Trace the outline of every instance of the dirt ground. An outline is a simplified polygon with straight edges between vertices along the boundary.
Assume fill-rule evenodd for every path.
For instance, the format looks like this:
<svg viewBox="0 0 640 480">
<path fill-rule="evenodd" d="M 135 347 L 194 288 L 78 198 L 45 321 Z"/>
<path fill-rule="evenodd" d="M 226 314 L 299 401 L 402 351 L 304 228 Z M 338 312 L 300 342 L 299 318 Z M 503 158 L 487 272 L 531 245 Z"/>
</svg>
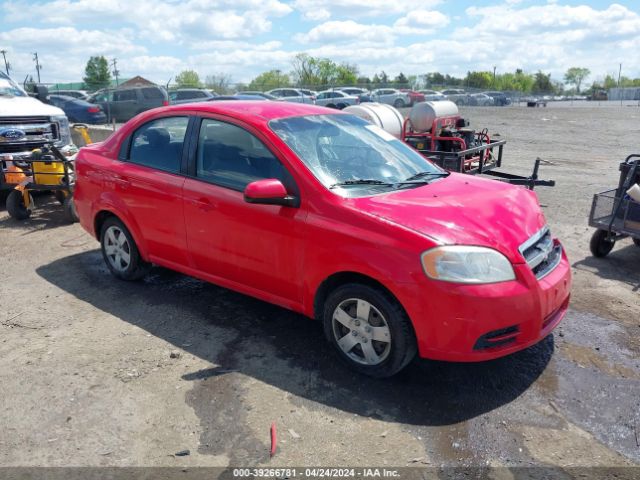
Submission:
<svg viewBox="0 0 640 480">
<path fill-rule="evenodd" d="M 537 189 L 552 230 L 563 241 L 573 266 L 574 282 L 571 310 L 556 332 L 536 346 L 507 358 L 479 364 L 456 364 L 420 360 L 390 380 L 369 380 L 344 369 L 331 354 L 317 323 L 285 310 L 157 267 L 143 283 L 123 283 L 110 277 L 95 242 L 77 225 L 65 225 L 60 208 L 46 197 L 36 198 L 41 207 L 30 221 L 18 223 L 0 209 L 0 253 L 3 277 L 0 286 L 0 466 L 412 466 L 640 466 L 640 249 L 626 239 L 604 260 L 590 256 L 587 218 L 593 193 L 617 186 L 619 162 L 630 153 L 640 153 L 640 108 L 606 104 L 600 105 L 551 105 L 546 108 L 470 108 L 462 111 L 476 128 L 485 127 L 507 139 L 505 166 L 509 170 L 527 174 L 537 156 L 551 163 L 542 166 L 541 177 L 556 179 L 557 187 Z M 278 453 L 269 459 L 269 428 L 274 421 L 279 432 Z M 174 455 L 188 449 L 190 455 Z"/>
</svg>

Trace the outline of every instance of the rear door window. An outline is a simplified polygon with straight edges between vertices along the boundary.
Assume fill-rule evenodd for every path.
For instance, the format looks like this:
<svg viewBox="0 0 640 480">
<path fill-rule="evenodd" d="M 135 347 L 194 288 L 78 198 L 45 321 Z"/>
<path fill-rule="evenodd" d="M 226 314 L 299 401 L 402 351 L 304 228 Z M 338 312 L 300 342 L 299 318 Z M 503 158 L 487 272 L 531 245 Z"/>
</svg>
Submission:
<svg viewBox="0 0 640 480">
<path fill-rule="evenodd" d="M 141 89 L 143 97 L 146 99 L 163 99 L 164 95 L 162 91 L 158 88 L 147 87 Z"/>
<path fill-rule="evenodd" d="M 134 90 L 122 90 L 118 91 L 115 91 L 113 97 L 114 101 L 135 101 L 136 99 L 136 94 Z"/>
<path fill-rule="evenodd" d="M 135 131 L 132 137 L 129 158 L 130 162 L 174 173 L 179 173 L 183 148 L 189 117 L 167 117 L 148 122 Z"/>
</svg>

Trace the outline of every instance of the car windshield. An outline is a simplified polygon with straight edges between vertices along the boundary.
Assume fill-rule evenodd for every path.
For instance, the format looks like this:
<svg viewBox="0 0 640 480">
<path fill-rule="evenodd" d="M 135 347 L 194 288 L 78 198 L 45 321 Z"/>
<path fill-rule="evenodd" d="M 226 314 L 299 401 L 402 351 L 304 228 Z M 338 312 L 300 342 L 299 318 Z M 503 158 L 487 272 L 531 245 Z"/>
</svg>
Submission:
<svg viewBox="0 0 640 480">
<path fill-rule="evenodd" d="M 426 183 L 447 173 L 430 162 L 417 152 L 384 130 L 354 115 L 310 115 L 273 120 L 269 123 L 270 127 L 298 156 L 324 185 L 342 196 L 356 196 L 377 193 L 381 190 L 405 188 Z"/>
<path fill-rule="evenodd" d="M 0 76 L 0 96 L 11 96 L 22 97 L 27 95 L 18 85 L 9 78 L 5 76 Z"/>
</svg>

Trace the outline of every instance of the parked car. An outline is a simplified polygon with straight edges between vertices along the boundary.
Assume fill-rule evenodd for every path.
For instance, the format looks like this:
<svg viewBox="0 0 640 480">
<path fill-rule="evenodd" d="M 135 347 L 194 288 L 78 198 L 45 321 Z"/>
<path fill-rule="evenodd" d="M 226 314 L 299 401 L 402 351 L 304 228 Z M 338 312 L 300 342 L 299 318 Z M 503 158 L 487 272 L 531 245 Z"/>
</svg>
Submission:
<svg viewBox="0 0 640 480">
<path fill-rule="evenodd" d="M 98 105 L 92 104 L 84 100 L 64 95 L 49 95 L 49 103 L 62 109 L 70 122 L 93 124 L 104 124 L 107 120 L 106 115 Z"/>
<path fill-rule="evenodd" d="M 413 90 L 407 89 L 400 89 L 401 92 L 406 93 L 408 94 L 411 102 L 410 106 L 411 105 L 412 107 L 415 103 L 424 102 L 425 100 L 425 95 L 419 92 Z"/>
<path fill-rule="evenodd" d="M 204 89 L 199 89 L 193 88 L 189 89 L 185 88 L 186 89 L 180 89 L 169 91 L 169 100 L 171 104 L 178 104 L 195 102 L 208 100 L 210 98 L 217 96 L 217 94 L 208 90 Z"/>
<path fill-rule="evenodd" d="M 470 94 L 469 99 L 469 105 L 478 106 L 492 106 L 495 104 L 494 99 L 490 96 L 486 94 L 482 93 L 473 93 L 475 94 Z"/>
<path fill-rule="evenodd" d="M 235 96 L 236 95 L 244 95 L 242 96 L 248 95 L 261 97 L 268 100 L 274 100 L 278 99 L 274 96 L 269 94 L 269 93 L 257 91 L 239 91 L 241 92 L 236 92 Z"/>
<path fill-rule="evenodd" d="M 89 97 L 88 102 L 100 105 L 107 116 L 108 121 L 114 119 L 117 121 L 126 121 L 138 114 L 144 111 L 161 106 L 167 106 L 169 102 L 167 93 L 162 87 L 150 85 L 151 86 L 133 87 L 122 87 L 114 90 L 110 89 L 100 90 Z"/>
<path fill-rule="evenodd" d="M 315 98 L 310 90 L 305 90 L 309 93 L 304 93 L 303 89 L 287 88 L 278 88 L 268 91 L 267 93 L 273 96 L 278 100 L 299 103 L 303 103 L 312 104 L 315 102 Z"/>
<path fill-rule="evenodd" d="M 560 242 L 551 235 L 534 191 L 470 175 L 445 172 L 401 141 L 356 116 L 318 106 L 275 102 L 210 102 L 166 107 L 142 114 L 120 128 L 105 141 L 82 148 L 76 162 L 77 179 L 74 196 L 81 225 L 100 242 L 105 265 L 115 277 L 125 280 L 141 279 L 154 263 L 284 307 L 322 322 L 326 336 L 342 360 L 361 373 L 377 377 L 390 376 L 404 368 L 418 352 L 421 357 L 455 361 L 480 361 L 500 357 L 526 348 L 545 338 L 558 324 L 568 309 L 572 271 Z"/>
<path fill-rule="evenodd" d="M 511 99 L 507 97 L 505 93 L 497 91 L 489 91 L 483 93 L 487 95 L 494 99 L 494 104 L 497 106 L 505 106 L 511 104 Z"/>
<path fill-rule="evenodd" d="M 66 90 L 52 89 L 50 93 L 57 95 L 61 95 L 68 96 L 80 99 L 85 100 L 89 97 L 89 93 L 85 90 Z"/>
<path fill-rule="evenodd" d="M 359 103 L 367 102 L 371 102 L 371 91 L 361 88 L 353 87 L 340 87 L 335 90 L 339 90 L 349 95 L 355 96 L 359 98 Z"/>
<path fill-rule="evenodd" d="M 397 108 L 401 108 L 410 106 L 412 101 L 408 93 L 402 92 L 396 89 L 386 88 L 372 90 L 371 97 L 372 101 L 392 105 Z"/>
<path fill-rule="evenodd" d="M 423 94 L 425 98 L 425 101 L 442 101 L 447 100 L 446 96 L 444 95 L 440 92 L 433 90 L 424 89 L 418 91 Z"/>
<path fill-rule="evenodd" d="M 457 106 L 466 105 L 470 105 L 470 94 L 466 92 L 462 89 L 447 89 L 442 91 L 442 94 L 445 95 L 446 99 L 454 102 Z"/>
<path fill-rule="evenodd" d="M 234 100 L 258 101 L 267 101 L 268 99 L 264 97 L 255 95 L 237 94 L 233 95 L 218 95 L 205 100 L 209 102 L 213 101 Z"/>
<path fill-rule="evenodd" d="M 356 96 L 350 95 L 342 91 L 336 90 L 326 90 L 317 94 L 315 103 L 318 105 L 325 106 L 331 108 L 342 109 L 348 106 L 360 103 L 359 98 Z"/>
</svg>

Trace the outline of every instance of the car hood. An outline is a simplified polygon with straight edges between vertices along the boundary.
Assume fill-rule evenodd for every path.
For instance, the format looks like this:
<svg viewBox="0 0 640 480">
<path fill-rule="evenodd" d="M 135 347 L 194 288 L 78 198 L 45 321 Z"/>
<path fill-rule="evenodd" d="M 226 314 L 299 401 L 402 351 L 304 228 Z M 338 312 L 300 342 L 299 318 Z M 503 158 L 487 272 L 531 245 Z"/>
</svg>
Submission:
<svg viewBox="0 0 640 480">
<path fill-rule="evenodd" d="M 386 220 L 413 230 L 433 239 L 438 244 L 457 244 L 486 246 L 500 251 L 515 264 L 523 262 L 518 247 L 543 227 L 546 222 L 535 193 L 524 188 L 493 180 L 453 173 L 446 177 L 420 187 L 373 196 L 349 200 L 357 210 Z"/>
<path fill-rule="evenodd" d="M 59 108 L 49 105 L 43 103 L 37 99 L 30 97 L 8 97 L 2 96 L 0 99 L 0 116 L 49 116 L 64 115 L 64 112 Z"/>
</svg>

